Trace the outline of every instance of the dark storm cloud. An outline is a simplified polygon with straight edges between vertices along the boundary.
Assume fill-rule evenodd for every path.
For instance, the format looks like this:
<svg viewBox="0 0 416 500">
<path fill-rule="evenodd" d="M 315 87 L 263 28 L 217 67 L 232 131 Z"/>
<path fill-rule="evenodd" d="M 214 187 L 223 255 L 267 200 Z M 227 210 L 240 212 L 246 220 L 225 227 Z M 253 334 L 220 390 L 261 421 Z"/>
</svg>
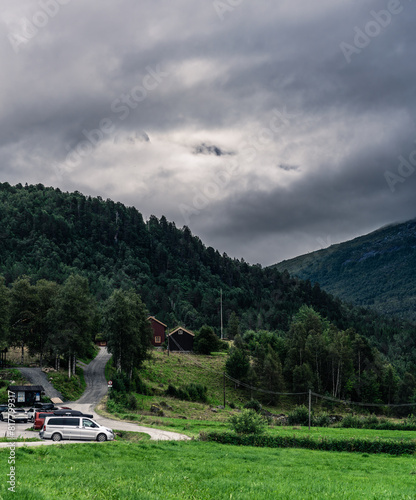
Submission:
<svg viewBox="0 0 416 500">
<path fill-rule="evenodd" d="M 210 245 L 250 260 L 268 263 L 370 230 L 384 224 L 416 216 L 413 198 L 416 176 L 399 158 L 409 161 L 416 146 L 415 58 L 416 54 L 415 5 L 409 0 L 367 0 L 353 5 L 348 1 L 321 0 L 307 3 L 297 0 L 224 2 L 180 0 L 67 1 L 52 0 L 42 3 L 6 1 L 0 17 L 2 76 L 0 84 L 0 166 L 3 182 L 34 182 L 101 195 L 136 205 L 146 216 L 152 213 L 186 223 Z M 219 182 L 231 156 L 235 151 L 242 168 L 227 181 Z M 215 185 L 211 195 L 195 207 L 195 200 L 203 199 L 205 186 Z M 177 200 L 194 210 L 186 221 Z M 78 163 L 66 164 L 69 155 L 76 153 Z M 248 145 L 256 151 L 251 162 L 247 158 Z M 203 149 L 193 155 L 196 145 Z"/>
</svg>

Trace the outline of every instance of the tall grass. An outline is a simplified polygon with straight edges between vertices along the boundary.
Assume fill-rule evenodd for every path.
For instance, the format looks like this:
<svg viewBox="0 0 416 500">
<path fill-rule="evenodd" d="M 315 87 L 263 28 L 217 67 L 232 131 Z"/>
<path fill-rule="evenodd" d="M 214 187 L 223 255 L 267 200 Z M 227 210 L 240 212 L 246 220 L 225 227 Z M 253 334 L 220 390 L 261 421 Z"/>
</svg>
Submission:
<svg viewBox="0 0 416 500">
<path fill-rule="evenodd" d="M 16 493 L 8 492 L 6 480 L 0 481 L 0 498 L 25 500 L 96 499 L 110 500 L 124 498 L 131 500 L 182 499 L 210 500 L 235 499 L 241 500 L 302 499 L 410 499 L 415 498 L 416 466 L 414 457 L 397 457 L 288 449 L 259 449 L 250 447 L 224 446 L 214 443 L 191 442 L 152 442 L 126 443 L 118 442 L 64 445 L 17 449 L 16 462 Z M 0 450 L 0 471 L 4 479 L 9 468 L 7 461 L 9 450 Z"/>
</svg>

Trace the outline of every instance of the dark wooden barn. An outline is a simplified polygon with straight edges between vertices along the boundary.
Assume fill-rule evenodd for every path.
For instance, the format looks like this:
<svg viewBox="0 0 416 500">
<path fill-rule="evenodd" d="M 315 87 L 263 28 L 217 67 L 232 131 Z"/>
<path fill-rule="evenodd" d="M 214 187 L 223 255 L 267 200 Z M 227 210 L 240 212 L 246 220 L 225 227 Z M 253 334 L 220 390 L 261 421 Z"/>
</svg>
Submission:
<svg viewBox="0 0 416 500">
<path fill-rule="evenodd" d="M 194 333 L 182 327 L 179 327 L 174 330 L 167 336 L 168 340 L 168 349 L 171 351 L 179 351 L 188 352 L 193 351 Z"/>
<path fill-rule="evenodd" d="M 158 320 L 154 317 L 149 317 L 148 319 L 150 322 L 153 334 L 152 335 L 152 345 L 156 346 L 156 347 L 160 346 L 165 342 L 166 336 L 166 330 L 167 326 L 160 321 Z"/>
</svg>

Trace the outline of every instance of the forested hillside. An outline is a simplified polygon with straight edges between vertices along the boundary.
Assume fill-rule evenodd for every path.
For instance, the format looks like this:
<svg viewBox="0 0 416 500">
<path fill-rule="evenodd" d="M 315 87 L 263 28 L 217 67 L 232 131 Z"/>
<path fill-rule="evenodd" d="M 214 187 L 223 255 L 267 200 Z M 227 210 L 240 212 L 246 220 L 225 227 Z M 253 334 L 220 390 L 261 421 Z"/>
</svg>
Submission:
<svg viewBox="0 0 416 500">
<path fill-rule="evenodd" d="M 241 333 L 247 330 L 263 330 L 279 332 L 283 335 L 288 332 L 292 316 L 297 313 L 302 305 L 312 306 L 314 310 L 342 330 L 351 328 L 367 339 L 395 364 L 400 372 L 410 371 L 416 373 L 415 326 L 393 318 L 383 318 L 372 312 L 347 306 L 309 282 L 290 277 L 289 273 L 246 263 L 228 256 L 208 247 L 186 227 L 180 229 L 163 217 L 159 220 L 152 216 L 147 223 L 135 208 L 111 201 L 85 196 L 78 192 L 68 193 L 41 185 L 31 186 L 14 185 L 0 184 L 0 272 L 9 288 L 21 275 L 29 275 L 33 284 L 42 279 L 63 284 L 71 274 L 80 275 L 88 279 L 89 289 L 99 304 L 110 297 L 115 289 L 133 288 L 141 297 L 149 312 L 171 327 L 180 324 L 191 329 L 198 329 L 205 324 L 212 326 L 219 335 L 220 319 L 220 292 L 222 288 L 224 326 L 233 312 L 238 316 Z"/>
<path fill-rule="evenodd" d="M 388 226 L 367 235 L 328 248 L 279 263 L 274 268 L 282 272 L 286 270 L 292 275 L 318 283 L 326 291 L 354 304 L 370 307 L 384 314 L 393 314 L 416 322 L 416 219 L 404 223 Z"/>
</svg>

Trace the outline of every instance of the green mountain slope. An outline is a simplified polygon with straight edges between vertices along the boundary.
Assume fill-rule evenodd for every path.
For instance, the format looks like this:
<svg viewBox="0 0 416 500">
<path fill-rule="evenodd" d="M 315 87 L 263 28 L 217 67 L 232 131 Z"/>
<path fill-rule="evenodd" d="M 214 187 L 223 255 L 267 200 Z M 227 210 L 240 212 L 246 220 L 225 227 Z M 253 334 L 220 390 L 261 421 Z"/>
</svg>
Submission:
<svg viewBox="0 0 416 500">
<path fill-rule="evenodd" d="M 186 226 L 180 229 L 163 217 L 159 219 L 153 216 L 146 222 L 136 209 L 113 201 L 89 197 L 77 192 L 69 193 L 41 185 L 11 186 L 4 182 L 0 187 L 0 273 L 9 287 L 20 275 L 27 274 L 33 283 L 42 278 L 62 284 L 71 274 L 80 274 L 88 279 L 90 288 L 99 305 L 108 298 L 116 288 L 132 288 L 139 293 L 149 312 L 170 327 L 180 324 L 195 331 L 205 324 L 212 326 L 219 336 L 220 330 L 220 289 L 223 297 L 223 316 L 225 328 L 232 311 L 238 316 L 241 330 L 263 330 L 278 331 L 284 336 L 288 330 L 291 319 L 303 304 L 311 307 L 341 330 L 352 328 L 380 350 L 383 355 L 401 367 L 401 371 L 416 369 L 416 326 L 394 318 L 386 318 L 368 310 L 347 305 L 321 289 L 319 285 L 290 276 L 287 271 L 247 264 L 244 260 L 233 259 L 204 244 Z"/>
<path fill-rule="evenodd" d="M 260 328 L 286 330 L 292 316 L 302 304 L 312 305 L 324 315 L 342 317 L 341 304 L 319 289 L 278 271 L 249 265 L 242 260 L 233 259 L 204 244 L 186 227 L 180 229 L 163 217 L 159 219 L 152 215 L 147 223 L 136 209 L 113 201 L 85 196 L 78 192 L 68 193 L 41 185 L 12 186 L 0 183 L 0 273 L 9 285 L 24 273 L 36 281 L 43 278 L 61 283 L 72 273 L 80 274 L 88 278 L 91 290 L 99 301 L 107 299 L 115 288 L 133 288 L 139 292 L 150 313 L 171 327 L 179 323 L 194 330 L 208 323 L 219 333 L 220 321 L 220 292 L 222 288 L 224 320 L 225 326 L 232 311 L 238 315 L 242 329 Z"/>
<path fill-rule="evenodd" d="M 391 225 L 364 236 L 289 260 L 284 261 L 272 267 L 282 272 L 286 269 L 292 275 L 318 283 L 326 291 L 354 304 L 370 307 L 384 314 L 394 314 L 416 322 L 416 219 L 404 223 Z"/>
</svg>

